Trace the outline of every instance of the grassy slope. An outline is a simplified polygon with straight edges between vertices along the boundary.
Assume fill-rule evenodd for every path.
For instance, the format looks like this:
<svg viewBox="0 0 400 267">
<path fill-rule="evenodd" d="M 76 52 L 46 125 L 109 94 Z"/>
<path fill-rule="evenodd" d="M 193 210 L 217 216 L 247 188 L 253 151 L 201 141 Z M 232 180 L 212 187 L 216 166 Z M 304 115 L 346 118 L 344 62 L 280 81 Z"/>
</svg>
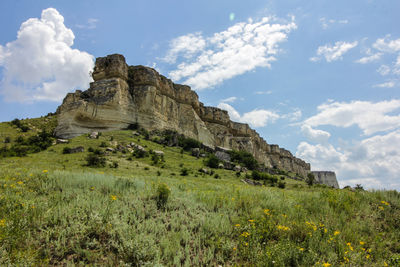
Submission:
<svg viewBox="0 0 400 267">
<path fill-rule="evenodd" d="M 321 266 L 325 264 L 379 266 L 395 264 L 400 254 L 400 198 L 398 192 L 355 192 L 316 187 L 309 188 L 301 182 L 288 179 L 286 189 L 247 186 L 232 171 L 216 170 L 221 180 L 197 172 L 203 165 L 202 160 L 180 152 L 179 148 L 162 146 L 131 135 L 130 131 L 103 133 L 99 139 L 89 139 L 85 136 L 74 138 L 69 145 L 56 145 L 44 151 L 21 158 L 0 158 L 0 264 L 40 265 L 65 263 L 107 265 L 184 265 L 188 266 L 201 265 Z M 118 162 L 119 168 L 92 168 L 83 166 L 87 152 L 63 155 L 61 150 L 66 146 L 72 147 L 80 146 L 97 148 L 103 142 L 108 142 L 111 136 L 120 143 L 133 141 L 149 149 L 165 151 L 165 163 L 153 167 L 149 158 L 129 160 L 123 153 L 110 154 L 106 159 Z M 171 192 L 165 209 L 157 208 L 157 188 L 166 183 Z M 14 140 L 21 133 L 7 123 L 0 123 L 0 140 L 8 135 Z M 37 126 L 55 127 L 55 117 L 22 121 Z M 190 170 L 188 176 L 179 176 L 182 166 Z"/>
</svg>

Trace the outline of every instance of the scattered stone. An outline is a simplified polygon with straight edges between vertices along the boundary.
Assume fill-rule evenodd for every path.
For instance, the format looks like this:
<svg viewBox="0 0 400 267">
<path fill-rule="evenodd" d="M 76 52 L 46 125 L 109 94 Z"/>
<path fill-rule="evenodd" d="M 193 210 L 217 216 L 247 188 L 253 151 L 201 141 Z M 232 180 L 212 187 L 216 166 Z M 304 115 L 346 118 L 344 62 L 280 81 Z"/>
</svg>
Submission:
<svg viewBox="0 0 400 267">
<path fill-rule="evenodd" d="M 232 169 L 236 172 L 241 172 L 242 169 L 240 165 L 237 165 Z"/>
<path fill-rule="evenodd" d="M 164 152 L 162 151 L 154 150 L 154 154 L 158 156 L 164 156 Z"/>
<path fill-rule="evenodd" d="M 134 131 L 132 132 L 133 136 L 140 136 L 140 133 L 136 132 L 138 131 Z"/>
<path fill-rule="evenodd" d="M 223 169 L 224 168 L 224 164 L 223 163 L 219 163 L 218 166 L 218 168 Z"/>
<path fill-rule="evenodd" d="M 99 134 L 98 132 L 91 132 L 91 135 L 90 133 L 89 138 L 93 139 L 97 139 Z"/>
<path fill-rule="evenodd" d="M 221 151 L 217 151 L 216 153 L 215 151 L 215 155 L 219 160 L 223 161 L 227 161 L 227 162 L 231 161 L 231 157 L 230 156 L 227 152 Z"/>
<path fill-rule="evenodd" d="M 241 179 L 242 182 L 250 185 L 256 186 L 260 186 L 263 185 L 259 182 L 255 181 L 245 178 L 246 179 Z"/>
<path fill-rule="evenodd" d="M 207 155 L 203 153 L 199 155 L 201 156 L 199 157 L 205 158 L 206 156 Z"/>
<path fill-rule="evenodd" d="M 70 153 L 77 153 L 84 152 L 84 147 L 82 146 L 77 146 L 79 147 L 71 148 Z"/>
<path fill-rule="evenodd" d="M 115 149 L 110 147 L 108 147 L 107 146 L 106 151 L 113 152 L 115 151 Z"/>
<path fill-rule="evenodd" d="M 209 173 L 209 170 L 205 168 L 203 168 L 198 171 L 205 174 L 207 174 Z"/>
<path fill-rule="evenodd" d="M 200 149 L 198 148 L 192 148 L 191 155 L 195 157 L 199 157 L 200 155 Z"/>
<path fill-rule="evenodd" d="M 69 140 L 63 139 L 56 139 L 56 144 L 68 144 L 69 142 Z"/>
</svg>

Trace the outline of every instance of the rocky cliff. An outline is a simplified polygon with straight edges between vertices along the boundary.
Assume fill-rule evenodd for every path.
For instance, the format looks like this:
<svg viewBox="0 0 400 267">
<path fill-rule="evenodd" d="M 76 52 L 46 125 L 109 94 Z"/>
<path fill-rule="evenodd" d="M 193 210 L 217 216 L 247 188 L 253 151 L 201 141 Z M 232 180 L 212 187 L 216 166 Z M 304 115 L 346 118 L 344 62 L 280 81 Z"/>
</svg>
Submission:
<svg viewBox="0 0 400 267">
<path fill-rule="evenodd" d="M 248 151 L 254 155 L 257 160 L 269 168 L 277 168 L 293 172 L 305 177 L 310 170 L 310 165 L 302 160 L 295 157 L 288 151 L 276 145 L 270 145 L 246 124 L 231 121 L 227 112 L 218 108 L 205 106 L 199 101 L 198 96 L 189 86 L 176 84 L 151 68 L 143 66 L 128 66 L 123 55 L 116 54 L 96 59 L 96 64 L 92 75 L 94 80 L 90 85 L 89 89 L 83 92 L 78 90 L 74 93 L 67 94 L 61 106 L 57 109 L 58 117 L 58 125 L 56 129 L 56 135 L 63 138 L 69 138 L 93 131 L 102 131 L 124 129 L 133 123 L 138 123 L 142 127 L 148 130 L 173 130 L 192 138 L 196 139 L 209 146 L 218 146 L 231 149 Z"/>
</svg>

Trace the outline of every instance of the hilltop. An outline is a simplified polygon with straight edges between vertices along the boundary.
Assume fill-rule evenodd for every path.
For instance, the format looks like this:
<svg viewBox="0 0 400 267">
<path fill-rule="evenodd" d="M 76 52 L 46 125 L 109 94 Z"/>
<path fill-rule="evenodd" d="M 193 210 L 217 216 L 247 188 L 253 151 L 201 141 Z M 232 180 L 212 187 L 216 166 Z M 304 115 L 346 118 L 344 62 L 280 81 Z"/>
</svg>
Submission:
<svg viewBox="0 0 400 267">
<path fill-rule="evenodd" d="M 171 134 L 181 141 L 170 143 L 165 133 L 151 135 L 145 129 L 108 131 L 82 135 L 66 140 L 58 140 L 43 132 L 51 132 L 57 127 L 57 115 L 51 114 L 45 117 L 0 123 L 0 140 L 4 142 L 0 162 L 0 265 L 69 265 L 140 266 L 144 265 L 191 266 L 207 265 L 296 266 L 397 266 L 400 261 L 400 194 L 395 191 L 382 191 L 370 192 L 359 189 L 333 189 L 324 185 L 309 185 L 302 180 L 294 179 L 296 174 L 288 172 L 272 174 L 246 170 L 234 171 L 210 164 L 215 154 L 186 136 Z M 11 155 L 24 150 L 26 154 L 21 156 Z M 192 155 L 195 148 L 199 148 L 199 154 Z M 238 164 L 243 158 L 231 159 Z M 256 184 L 251 186 L 246 179 Z"/>
</svg>

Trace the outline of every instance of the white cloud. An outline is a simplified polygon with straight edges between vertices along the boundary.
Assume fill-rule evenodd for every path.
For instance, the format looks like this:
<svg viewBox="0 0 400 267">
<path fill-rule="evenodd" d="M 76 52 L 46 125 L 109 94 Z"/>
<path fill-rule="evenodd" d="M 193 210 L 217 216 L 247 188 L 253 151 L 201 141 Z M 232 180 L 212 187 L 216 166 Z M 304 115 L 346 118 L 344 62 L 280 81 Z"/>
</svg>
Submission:
<svg viewBox="0 0 400 267">
<path fill-rule="evenodd" d="M 370 135 L 379 132 L 393 130 L 400 127 L 400 114 L 390 114 L 400 109 L 400 100 L 393 99 L 389 101 L 383 101 L 374 103 L 366 101 L 338 102 L 334 102 L 318 106 L 318 114 L 305 120 L 305 124 L 315 127 L 321 125 L 332 125 L 338 127 L 349 127 L 353 125 L 357 125 L 362 130 L 365 135 Z"/>
<path fill-rule="evenodd" d="M 286 114 L 281 116 L 281 118 L 283 118 L 287 119 L 292 122 L 298 121 L 302 116 L 302 111 L 296 108 L 295 108 L 293 112 Z"/>
<path fill-rule="evenodd" d="M 260 95 L 267 95 L 272 94 L 272 91 L 270 90 L 266 91 L 257 91 L 253 94 Z"/>
<path fill-rule="evenodd" d="M 389 81 L 387 82 L 386 82 L 379 84 L 374 85 L 374 87 L 385 88 L 392 88 L 396 85 L 394 81 Z"/>
<path fill-rule="evenodd" d="M 226 103 L 232 103 L 236 101 L 237 99 L 237 97 L 231 97 L 221 100 L 221 102 Z"/>
<path fill-rule="evenodd" d="M 325 19 L 327 18 L 324 17 L 320 18 L 321 27 L 325 30 L 329 28 L 331 25 L 336 24 L 347 24 L 349 21 L 345 19 L 341 20 L 329 19 Z"/>
<path fill-rule="evenodd" d="M 400 38 L 396 40 L 386 40 L 391 36 L 386 36 L 388 37 L 377 39 L 376 41 L 373 45 L 374 48 L 380 51 L 390 53 L 394 53 L 400 51 Z"/>
<path fill-rule="evenodd" d="M 335 61 L 343 58 L 341 57 L 350 50 L 358 45 L 358 42 L 356 41 L 352 43 L 348 43 L 343 41 L 337 41 L 333 46 L 328 44 L 323 46 L 318 47 L 317 52 L 317 56 L 309 58 L 311 59 L 309 60 L 315 62 L 321 60 L 323 56 L 324 57 L 328 63 L 329 62 Z"/>
<path fill-rule="evenodd" d="M 272 111 L 261 109 L 256 109 L 252 111 L 245 113 L 242 115 L 238 112 L 230 105 L 226 103 L 219 103 L 218 108 L 225 110 L 227 110 L 231 120 L 244 123 L 248 123 L 251 126 L 256 128 L 259 127 L 263 127 L 267 125 L 268 123 L 272 123 L 276 121 L 280 116 L 276 113 Z"/>
<path fill-rule="evenodd" d="M 305 137 L 314 142 L 321 143 L 323 143 L 327 141 L 331 135 L 329 134 L 331 133 L 322 130 L 314 129 L 309 125 L 305 124 L 303 124 L 301 128 L 302 133 L 306 136 Z"/>
<path fill-rule="evenodd" d="M 80 24 L 76 25 L 77 28 L 86 29 L 95 29 L 97 26 L 97 24 L 99 20 L 94 18 L 90 18 L 87 20 L 87 24 L 84 25 Z"/>
<path fill-rule="evenodd" d="M 265 17 L 256 23 L 252 21 L 237 23 L 224 31 L 216 33 L 210 37 L 205 37 L 200 33 L 190 34 L 179 37 L 171 41 L 170 48 L 164 60 L 170 63 L 175 63 L 178 58 L 182 59 L 181 63 L 177 65 L 175 70 L 171 71 L 169 75 L 172 79 L 178 81 L 183 79 L 183 83 L 191 85 L 195 89 L 203 89 L 215 86 L 226 80 L 249 71 L 253 70 L 258 67 L 270 67 L 271 62 L 275 61 L 279 50 L 279 44 L 287 40 L 288 33 L 297 28 L 293 20 L 286 24 L 273 23 L 274 19 L 269 17 Z"/>
<path fill-rule="evenodd" d="M 400 189 L 400 153 L 397 148 L 400 147 L 400 131 L 398 130 L 382 135 L 378 135 L 356 142 L 349 146 L 335 148 L 330 144 L 323 144 L 312 145 L 306 142 L 302 142 L 298 145 L 296 156 L 300 157 L 311 163 L 313 170 L 334 170 L 336 173 L 341 186 L 360 184 L 367 188 L 373 188 Z"/>
<path fill-rule="evenodd" d="M 9 101 L 33 101 L 42 100 L 59 101 L 64 97 L 67 92 L 77 88 L 87 88 L 91 79 L 89 73 L 93 68 L 94 65 L 93 58 L 90 54 L 71 48 L 75 37 L 72 31 L 65 26 L 63 17 L 55 8 L 49 8 L 42 11 L 41 19 L 33 18 L 29 19 L 22 24 L 18 32 L 17 39 L 8 43 L 0 51 L 0 63 L 3 68 L 3 78 L 1 82 L 1 94 Z"/>
<path fill-rule="evenodd" d="M 383 76 L 384 76 L 388 75 L 391 71 L 390 67 L 386 65 L 381 65 L 377 70 L 377 72 Z"/>
<path fill-rule="evenodd" d="M 356 63 L 366 64 L 372 62 L 376 61 L 380 59 L 382 57 L 383 53 L 378 53 L 380 52 L 373 54 L 362 58 L 356 61 Z"/>
</svg>

